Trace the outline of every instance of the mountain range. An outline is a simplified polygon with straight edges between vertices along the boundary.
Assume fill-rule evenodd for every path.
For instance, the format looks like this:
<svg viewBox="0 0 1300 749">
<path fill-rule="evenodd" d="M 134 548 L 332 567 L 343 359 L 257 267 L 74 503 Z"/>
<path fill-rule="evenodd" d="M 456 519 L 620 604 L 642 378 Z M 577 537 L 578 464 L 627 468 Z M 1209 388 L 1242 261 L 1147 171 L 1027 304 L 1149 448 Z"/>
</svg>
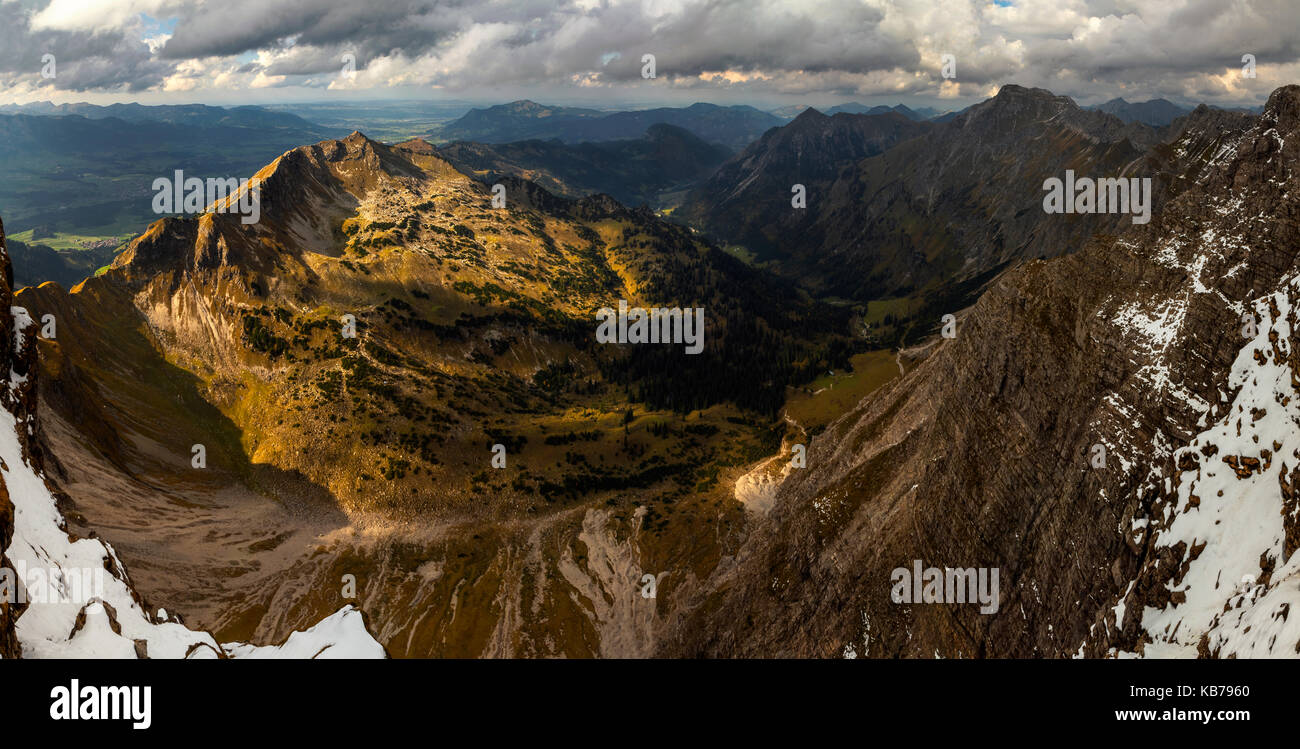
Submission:
<svg viewBox="0 0 1300 749">
<path fill-rule="evenodd" d="M 1179 106 L 1164 99 L 1155 99 L 1143 102 L 1130 103 L 1122 98 L 1115 98 L 1093 108 L 1114 115 L 1126 122 L 1139 122 L 1154 126 L 1165 126 L 1191 111 L 1191 108 Z"/>
<path fill-rule="evenodd" d="M 666 639 L 662 655 L 870 657 L 1295 657 L 1300 651 L 1300 622 L 1287 616 L 1300 601 L 1300 508 L 1296 489 L 1300 457 L 1299 260 L 1296 211 L 1300 86 L 1275 90 L 1260 118 L 1241 121 L 1183 164 L 1187 187 L 1167 199 L 1151 222 L 1095 236 L 1063 258 L 1028 260 L 1001 274 L 961 320 L 952 339 L 937 338 L 912 369 L 862 401 L 811 443 L 807 470 L 791 472 L 778 488 L 769 517 L 730 567 L 720 569 Z M 1003 574 L 998 612 L 981 616 L 972 606 L 899 605 L 890 599 L 890 570 L 915 559 L 941 566 L 998 566 Z"/>
<path fill-rule="evenodd" d="M 268 160 L 255 173 L 260 221 L 211 210 L 157 220 L 119 251 L 106 270 L 71 286 L 49 283 L 1 293 L 12 338 L 0 338 L 12 385 L 0 393 L 0 561 L 69 566 L 88 560 L 113 574 L 110 621 L 61 607 L 49 616 L 0 604 L 0 655 L 77 653 L 220 657 L 283 652 L 304 637 L 324 650 L 394 657 L 1292 657 L 1300 653 L 1300 86 L 1279 87 L 1259 115 L 1199 107 L 1157 127 L 1016 85 L 943 120 L 807 110 L 740 143 L 740 129 L 760 122 L 744 107 L 605 114 L 522 103 L 472 112 L 447 131 L 490 133 L 490 139 L 384 144 L 357 133 L 295 146 Z M 1149 221 L 1128 213 L 1048 213 L 1044 188 L 1067 173 L 1150 181 Z M 705 321 L 699 354 L 684 343 L 605 343 L 597 323 L 606 310 L 699 309 Z M 897 598 L 897 569 L 997 570 L 989 607 Z"/>
<path fill-rule="evenodd" d="M 819 110 L 828 116 L 840 113 L 877 115 L 894 112 L 914 121 L 930 120 L 941 115 L 941 111 L 928 107 L 922 107 L 915 109 L 910 108 L 902 104 L 892 106 L 882 105 L 871 106 L 857 102 L 846 102 Z M 784 119 L 791 120 L 808 110 L 814 108 L 807 105 L 794 105 L 771 110 L 771 113 Z"/>
<path fill-rule="evenodd" d="M 614 630 L 649 626 L 654 610 L 621 586 L 628 565 L 675 570 L 659 587 L 663 597 L 722 555 L 744 510 L 727 501 L 730 475 L 780 442 L 770 425 L 788 386 L 845 366 L 853 352 L 848 316 L 694 238 L 689 231 L 601 196 L 568 201 L 526 182 L 507 180 L 505 207 L 493 208 L 489 186 L 460 173 L 423 140 L 387 147 L 358 134 L 289 151 L 258 172 L 262 220 L 249 226 L 226 214 L 162 219 L 125 249 L 106 272 L 65 291 L 53 282 L 18 292 L 15 304 L 59 322 L 57 338 L 41 339 L 39 382 L 48 475 L 67 492 L 70 529 L 85 532 L 112 522 L 114 546 L 145 598 L 226 640 L 276 643 L 353 603 L 365 611 L 372 630 L 392 655 L 584 655 L 646 652 L 650 641 L 616 639 Z M 592 313 L 621 299 L 635 306 L 703 307 L 708 314 L 706 349 L 693 357 L 680 347 L 599 346 Z M 340 597 L 342 575 L 364 580 L 355 599 Z M 192 446 L 202 444 L 206 467 L 191 467 Z M 594 617 L 575 596 L 604 601 Z M 493 466 L 494 445 L 501 445 L 505 468 Z M 344 334 L 347 314 L 355 319 L 355 338 Z"/>
<path fill-rule="evenodd" d="M 901 104 L 890 107 L 884 105 L 870 106 L 855 102 L 848 102 L 825 109 L 825 114 L 832 115 L 842 112 L 846 113 L 876 115 L 894 112 L 914 121 L 922 121 L 931 119 L 941 113 L 937 110 L 925 107 L 914 110 Z"/>
<path fill-rule="evenodd" d="M 768 129 L 783 124 L 783 119 L 749 106 L 726 106 L 698 103 L 682 108 L 667 107 L 611 113 L 579 108 L 543 106 L 527 99 L 506 104 L 473 110 L 456 120 L 434 129 L 426 138 L 434 142 L 467 141 L 492 144 L 516 141 L 557 139 L 567 143 L 591 142 L 640 138 L 651 125 L 666 124 L 685 129 L 706 142 L 720 144 L 734 150 L 740 150 Z"/>
<path fill-rule="evenodd" d="M 1080 107 L 1071 100 L 1040 89 L 1004 86 L 996 96 L 943 123 L 913 123 L 864 115 L 823 116 L 813 111 L 750 146 L 686 197 L 678 213 L 705 231 L 743 246 L 778 272 L 799 280 L 817 294 L 866 302 L 903 297 L 920 323 L 937 317 L 938 308 L 972 300 L 963 282 L 983 278 L 1015 261 L 1070 252 L 1093 234 L 1115 232 L 1132 218 L 1119 214 L 1069 215 L 1058 221 L 1043 221 L 1043 184 L 1069 169 L 1081 175 L 1148 175 L 1158 204 L 1187 185 L 1186 170 L 1215 153 L 1227 131 L 1243 126 L 1249 116 L 1202 107 L 1162 130 Z M 852 126 L 861 134 L 886 123 L 893 127 L 878 154 L 866 153 L 858 142 L 841 137 Z M 793 208 L 789 196 L 793 184 L 805 184 L 807 208 Z M 780 145 L 792 137 L 798 145 Z"/>
<path fill-rule="evenodd" d="M 296 115 L 256 106 L 220 107 L 197 104 L 179 105 L 142 105 L 134 103 L 122 103 L 103 106 L 84 103 L 54 104 L 47 101 L 18 105 L 0 105 L 0 114 L 39 116 L 76 116 L 94 120 L 113 118 L 131 123 L 157 122 L 192 127 L 228 127 L 294 130 L 297 134 L 314 129 L 320 131 L 320 127 Z"/>
<path fill-rule="evenodd" d="M 663 194 L 685 189 L 707 176 L 733 154 L 727 147 L 706 142 L 683 128 L 661 123 L 650 126 L 641 138 L 567 144 L 560 140 L 530 140 L 499 144 L 459 141 L 440 147 L 437 153 L 465 173 L 492 182 L 504 175 L 511 175 L 532 181 L 554 194 L 576 198 L 599 193 L 607 194 L 627 205 L 649 204 L 658 206 L 664 203 Z"/>
<path fill-rule="evenodd" d="M 158 217 L 152 206 L 152 180 L 180 169 L 199 178 L 244 178 L 288 149 L 332 135 L 336 131 L 312 125 L 296 117 L 251 107 L 228 110 L 210 107 L 140 107 L 136 104 L 99 108 L 91 118 L 83 114 L 0 114 L 0 205 L 15 235 L 34 230 L 48 237 L 65 236 L 98 240 L 134 234 Z M 86 105 L 67 105 L 71 109 L 86 111 Z M 19 277 L 27 277 L 26 266 L 19 268 Z M 37 245 L 39 236 L 26 242 Z"/>
</svg>

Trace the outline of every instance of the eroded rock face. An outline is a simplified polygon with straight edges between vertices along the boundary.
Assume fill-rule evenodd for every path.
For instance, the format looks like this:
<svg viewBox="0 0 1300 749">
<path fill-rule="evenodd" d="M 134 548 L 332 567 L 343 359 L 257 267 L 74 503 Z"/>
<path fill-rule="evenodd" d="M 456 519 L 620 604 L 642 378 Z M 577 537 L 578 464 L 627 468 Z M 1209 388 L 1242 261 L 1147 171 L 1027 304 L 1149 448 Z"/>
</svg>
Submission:
<svg viewBox="0 0 1300 749">
<path fill-rule="evenodd" d="M 0 601 L 0 657 L 9 658 L 21 657 L 21 651 L 17 641 L 14 626 L 18 611 L 16 605 L 5 601 Z M 7 547 L 12 537 L 13 521 L 13 508 L 6 490 L 0 493 L 0 551 Z M 0 557 L 0 569 L 7 569 L 10 574 L 14 574 L 12 566 L 6 558 Z"/>
<path fill-rule="evenodd" d="M 1174 442 L 1141 488 L 1142 501 L 1125 528 L 1139 563 L 1108 609 L 1101 611 L 1081 653 L 1095 655 L 1132 651 L 1154 656 L 1293 657 L 1300 653 L 1300 623 L 1288 613 L 1299 604 L 1294 468 L 1300 460 L 1300 372 L 1297 362 L 1297 304 L 1300 300 L 1300 230 L 1295 197 L 1296 166 L 1300 161 L 1300 86 L 1276 90 L 1257 126 L 1244 135 L 1234 156 L 1208 181 L 1195 224 L 1189 212 L 1156 254 L 1157 263 L 1186 269 L 1191 280 L 1185 322 L 1170 341 L 1171 358 L 1190 376 L 1165 388 L 1177 396 L 1179 383 L 1191 386 L 1185 401 L 1195 418 L 1180 421 L 1191 434 Z"/>
<path fill-rule="evenodd" d="M 21 653 L 14 627 L 16 618 L 20 611 L 17 605 L 0 597 L 0 657 L 9 658 L 20 657 Z M 16 573 L 4 553 L 13 538 L 14 509 L 6 486 L 0 486 L 0 575 L 4 575 L 6 569 L 16 580 Z M 12 316 L 9 312 L 12 301 L 12 269 L 8 255 L 3 227 L 0 222 L 0 261 L 4 269 L 4 284 L 0 289 L 0 324 L 6 332 L 13 329 Z M 10 335 L 0 335 L 0 361 L 8 361 L 12 354 L 12 341 Z"/>
<path fill-rule="evenodd" d="M 1095 240 L 1075 255 L 1023 264 L 1000 277 L 931 356 L 902 378 L 869 397 L 811 444 L 806 471 L 794 471 L 782 486 L 769 520 L 734 561 L 709 580 L 695 610 L 665 641 L 668 654 L 909 657 L 1166 655 L 1293 654 L 1300 632 L 1284 626 L 1296 573 L 1294 466 L 1300 461 L 1294 311 L 1300 234 L 1296 165 L 1300 163 L 1300 86 L 1275 91 L 1263 116 L 1249 127 L 1203 139 L 1182 191 L 1147 224 Z M 917 560 L 938 567 L 997 567 L 1000 571 L 1000 608 L 982 616 L 974 605 L 898 604 L 891 601 L 891 571 Z M 1254 573 L 1254 593 L 1234 596 L 1228 577 Z M 1243 315 L 1253 312 L 1257 329 L 1245 336 Z"/>
<path fill-rule="evenodd" d="M 26 317 L 26 312 L 13 307 L 13 265 L 9 263 L 9 249 L 5 245 L 4 224 L 0 221 L 0 265 L 3 269 L 4 279 L 0 286 L 0 369 L 8 369 L 9 376 L 0 392 L 0 406 L 13 413 L 19 424 L 36 424 L 36 395 L 34 385 L 34 372 L 36 361 L 36 344 L 30 341 L 30 330 L 23 334 L 16 323 L 16 317 Z M 0 658 L 18 658 L 23 654 L 14 627 L 25 606 L 0 593 Z M 14 522 L 14 509 L 8 486 L 0 478 L 0 568 L 9 572 L 9 580 L 17 585 L 18 575 L 4 552 L 13 540 Z M 31 432 L 19 429 L 18 440 L 24 455 L 37 465 L 42 457 Z M 17 345 L 20 340 L 31 345 Z"/>
</svg>

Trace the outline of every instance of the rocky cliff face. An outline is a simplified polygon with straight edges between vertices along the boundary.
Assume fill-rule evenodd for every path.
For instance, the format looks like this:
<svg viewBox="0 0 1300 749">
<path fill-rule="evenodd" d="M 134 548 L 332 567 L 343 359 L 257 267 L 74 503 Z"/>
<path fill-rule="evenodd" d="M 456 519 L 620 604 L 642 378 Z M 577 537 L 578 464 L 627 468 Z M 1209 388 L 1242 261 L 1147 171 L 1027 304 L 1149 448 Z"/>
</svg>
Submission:
<svg viewBox="0 0 1300 749">
<path fill-rule="evenodd" d="M 1161 207 L 1151 223 L 1097 238 L 1075 255 L 1026 263 L 1001 275 L 929 357 L 818 436 L 808 450 L 808 469 L 790 471 L 768 520 L 732 563 L 722 565 L 663 648 L 669 654 L 912 657 L 1170 655 L 1295 655 L 1300 638 L 1290 607 L 1296 603 L 1296 452 L 1300 421 L 1295 331 L 1300 229 L 1296 166 L 1300 163 L 1300 87 L 1275 91 L 1262 118 L 1245 128 L 1220 130 L 1202 143 L 1185 173 L 1185 188 Z M 982 614 L 972 606 L 891 601 L 892 571 L 914 562 L 944 568 L 999 568 L 1001 585 L 997 613 Z"/>
<path fill-rule="evenodd" d="M 3 284 L 0 288 L 0 348 L 0 362 L 7 362 L 13 374 L 24 375 L 29 373 L 35 352 L 33 346 L 25 353 L 15 351 L 15 340 L 13 332 L 17 330 L 12 312 L 12 269 L 6 244 L 3 225 L 0 221 L 0 264 L 3 268 Z M 12 542 L 14 529 L 14 505 L 7 485 L 0 485 L 0 576 L 11 575 L 9 590 L 13 590 L 12 582 L 17 580 L 17 572 L 5 553 Z M 15 624 L 24 607 L 6 595 L 0 597 L 0 658 L 15 658 L 21 656 L 21 649 L 16 635 Z M 14 412 L 31 413 L 35 410 L 29 388 L 6 388 L 0 392 L 0 405 Z M 27 436 L 20 431 L 18 437 L 26 442 Z"/>
<path fill-rule="evenodd" d="M 1300 87 L 1289 86 L 1274 92 L 1257 124 L 1241 136 L 1197 189 L 1176 204 L 1159 235 L 1143 243 L 1153 264 L 1181 281 L 1173 293 L 1125 309 L 1144 332 L 1149 360 L 1137 379 L 1147 384 L 1146 400 L 1164 403 L 1165 423 L 1154 420 L 1148 468 L 1118 526 L 1126 541 L 1121 588 L 1091 628 L 1079 653 L 1093 655 L 1133 652 L 1156 656 L 1195 654 L 1204 657 L 1296 657 L 1300 652 L 1300 621 L 1288 615 L 1300 601 L 1296 586 L 1300 578 L 1300 500 L 1296 468 L 1300 463 L 1300 336 L 1296 306 L 1300 297 L 1300 204 L 1295 196 L 1300 162 Z"/>
</svg>

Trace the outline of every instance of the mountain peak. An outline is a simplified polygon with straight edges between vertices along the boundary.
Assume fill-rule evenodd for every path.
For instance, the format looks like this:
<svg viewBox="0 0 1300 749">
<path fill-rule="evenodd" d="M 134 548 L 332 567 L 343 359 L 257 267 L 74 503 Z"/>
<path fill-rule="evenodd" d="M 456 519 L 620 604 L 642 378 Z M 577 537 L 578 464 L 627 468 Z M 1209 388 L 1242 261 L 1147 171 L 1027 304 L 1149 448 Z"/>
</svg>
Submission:
<svg viewBox="0 0 1300 749">
<path fill-rule="evenodd" d="M 1034 100 L 1046 102 L 1068 102 L 1074 106 L 1073 100 L 1066 96 L 1058 95 L 1046 89 L 1025 87 L 1017 84 L 1004 84 L 992 101 L 1025 100 Z"/>
<path fill-rule="evenodd" d="M 355 214 L 365 196 L 399 178 L 438 179 L 450 177 L 468 180 L 440 157 L 428 143 L 417 138 L 393 147 L 372 140 L 357 130 L 341 140 L 327 140 L 287 151 L 253 175 L 257 185 L 259 220 L 245 227 L 239 217 L 209 210 L 198 216 L 167 216 L 155 222 L 118 257 L 113 266 L 126 268 L 127 276 L 142 280 L 164 270 L 182 267 L 193 269 L 237 265 L 257 269 L 274 262 L 263 250 L 268 240 L 282 247 L 331 255 L 337 252 L 335 232 L 340 221 Z M 176 247 L 187 248 L 184 254 L 177 254 Z"/>
<path fill-rule="evenodd" d="M 828 116 L 815 108 L 809 107 L 799 114 L 790 124 L 802 123 L 806 124 L 812 122 L 821 122 L 830 118 Z"/>
<path fill-rule="evenodd" d="M 657 141 L 667 139 L 679 139 L 700 140 L 686 129 L 667 123 L 660 122 L 651 125 L 647 128 L 645 136 L 649 139 Z"/>
<path fill-rule="evenodd" d="M 955 121 L 965 123 L 963 127 L 984 123 L 997 130 L 1012 130 L 1054 118 L 1065 113 L 1074 113 L 1082 111 L 1070 97 L 1060 96 L 1042 88 L 1029 88 L 1014 84 L 1008 84 L 1001 87 L 996 96 L 973 106 L 964 111 Z"/>
<path fill-rule="evenodd" d="M 391 148 L 379 142 L 372 140 L 359 131 L 354 131 L 343 139 L 322 141 L 314 146 L 303 146 L 289 152 L 290 154 L 312 148 L 323 148 L 329 151 L 335 151 L 341 154 L 346 154 L 348 158 L 365 160 L 377 166 L 391 160 Z M 278 165 L 279 159 L 263 171 Z"/>
<path fill-rule="evenodd" d="M 1280 133 L 1284 134 L 1294 131 L 1300 123 L 1300 85 L 1293 84 L 1278 88 L 1270 96 L 1263 112 L 1262 117 L 1273 122 Z"/>
<path fill-rule="evenodd" d="M 437 153 L 435 148 L 427 141 L 418 137 L 414 137 L 396 144 L 394 148 L 409 152 L 433 155 Z"/>
</svg>

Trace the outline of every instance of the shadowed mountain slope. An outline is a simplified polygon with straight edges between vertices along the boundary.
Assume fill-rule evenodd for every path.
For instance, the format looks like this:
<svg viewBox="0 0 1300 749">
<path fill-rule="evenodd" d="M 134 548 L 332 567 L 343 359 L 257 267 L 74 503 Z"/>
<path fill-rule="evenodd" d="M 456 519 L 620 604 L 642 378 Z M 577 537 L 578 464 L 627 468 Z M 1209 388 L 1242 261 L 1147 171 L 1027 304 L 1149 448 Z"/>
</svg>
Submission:
<svg viewBox="0 0 1300 749">
<path fill-rule="evenodd" d="M 806 471 L 793 471 L 781 486 L 766 526 L 756 531 L 733 564 L 720 567 L 665 641 L 662 654 L 723 656 L 1022 657 L 1103 656 L 1131 652 L 1152 656 L 1293 656 L 1300 651 L 1300 624 L 1291 616 L 1300 566 L 1295 466 L 1300 463 L 1300 390 L 1296 306 L 1300 299 L 1300 206 L 1296 203 L 1300 136 L 1300 86 L 1277 89 L 1257 123 L 1221 135 L 1184 188 L 1162 205 L 1150 223 L 1096 238 L 1075 254 L 1023 264 L 999 276 L 959 324 L 954 339 L 937 341 L 916 368 L 868 398 L 812 441 Z M 998 568 L 1001 574 L 997 613 L 981 616 L 977 606 L 893 602 L 893 570 L 915 562 L 939 568 Z"/>
</svg>

